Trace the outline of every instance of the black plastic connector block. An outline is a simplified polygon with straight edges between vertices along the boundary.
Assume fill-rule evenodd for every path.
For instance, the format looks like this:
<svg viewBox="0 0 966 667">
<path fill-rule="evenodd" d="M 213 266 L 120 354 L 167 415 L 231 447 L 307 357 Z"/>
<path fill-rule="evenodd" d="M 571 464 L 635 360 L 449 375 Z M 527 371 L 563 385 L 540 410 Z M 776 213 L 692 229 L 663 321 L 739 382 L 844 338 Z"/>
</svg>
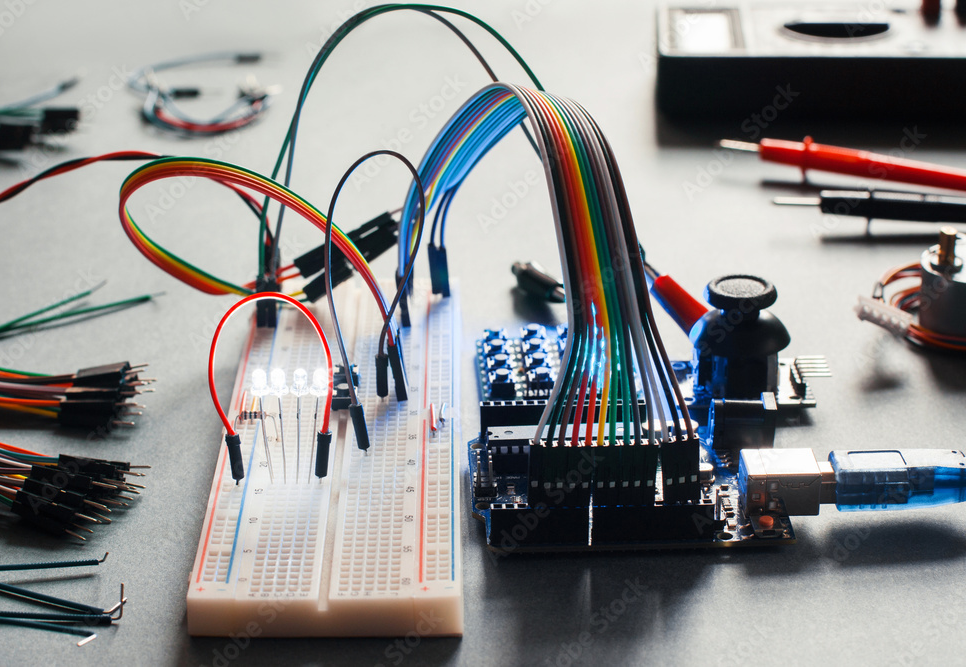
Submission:
<svg viewBox="0 0 966 667">
<path fill-rule="evenodd" d="M 239 53 L 234 56 L 235 63 L 240 64 L 250 64 L 259 63 L 262 58 L 262 54 L 257 52 L 252 52 L 248 53 Z"/>
<path fill-rule="evenodd" d="M 408 400 L 408 383 L 402 351 L 399 345 L 388 346 L 389 360 L 394 381 L 395 393 L 397 401 L 402 402 Z"/>
<path fill-rule="evenodd" d="M 389 358 L 386 354 L 381 353 L 376 355 L 375 361 L 376 373 L 376 392 L 379 397 L 384 398 L 388 396 L 389 392 L 388 376 Z"/>
<path fill-rule="evenodd" d="M 261 329 L 274 329 L 278 324 L 278 301 L 275 299 L 261 299 L 255 302 L 255 326 Z M 280 286 L 277 280 L 268 280 L 264 278 L 259 278 L 255 283 L 255 292 L 277 292 Z"/>
<path fill-rule="evenodd" d="M 558 280 L 550 275 L 543 267 L 534 262 L 514 262 L 511 269 L 516 278 L 519 289 L 538 298 L 554 303 L 564 303 L 566 298 L 563 284 Z"/>
<path fill-rule="evenodd" d="M 595 467 L 593 498 L 595 512 L 598 507 L 631 506 L 650 506 L 654 504 L 656 488 L 656 476 L 659 449 L 657 445 L 621 440 L 618 444 L 606 443 L 593 448 Z"/>
<path fill-rule="evenodd" d="M 663 482 L 663 497 L 665 503 L 671 503 L 691 501 L 697 500 L 700 496 L 699 465 L 699 441 L 697 437 L 690 438 L 685 435 L 682 439 L 661 443 L 660 447 L 661 463 Z"/>
<path fill-rule="evenodd" d="M 353 270 L 348 262 L 340 252 L 337 253 L 333 252 L 331 267 L 333 288 L 337 286 L 352 276 Z M 324 273 L 305 284 L 303 291 L 306 298 L 313 303 L 317 301 L 326 295 L 328 286 L 326 276 Z"/>
<path fill-rule="evenodd" d="M 73 473 L 67 470 L 49 466 L 33 466 L 28 479 L 37 481 L 55 488 L 86 494 L 90 493 L 93 485 L 91 477 L 80 473 Z"/>
<path fill-rule="evenodd" d="M 62 534 L 72 526 L 77 518 L 75 511 L 68 507 L 56 504 L 36 495 L 23 491 L 17 491 L 11 510 L 23 519 L 35 526 L 54 534 Z"/>
<path fill-rule="evenodd" d="M 101 387 L 69 387 L 65 389 L 64 394 L 68 401 L 110 401 L 116 403 L 123 402 L 123 397 L 120 387 L 115 388 Z"/>
<path fill-rule="evenodd" d="M 35 130 L 34 126 L 30 124 L 12 123 L 0 123 L 0 150 L 4 150 L 17 151 L 25 149 L 32 141 Z"/>
<path fill-rule="evenodd" d="M 229 459 L 232 477 L 237 482 L 244 478 L 245 474 L 244 467 L 244 462 L 241 451 L 241 439 L 239 435 L 235 434 L 226 434 L 225 439 L 226 445 L 228 449 Z"/>
<path fill-rule="evenodd" d="M 402 325 L 407 328 L 411 326 L 411 319 L 409 311 L 408 300 L 409 292 L 411 288 L 411 281 L 400 294 L 398 305 L 399 314 Z M 396 285 L 398 290 L 403 280 L 401 276 L 396 276 Z"/>
<path fill-rule="evenodd" d="M 511 553 L 519 549 L 538 547 L 573 547 L 578 548 L 587 546 L 590 517 L 588 507 L 562 507 L 532 502 L 528 505 L 496 503 L 492 504 L 489 511 L 490 523 L 487 538 L 490 546 L 504 552 Z"/>
<path fill-rule="evenodd" d="M 570 507 L 587 507 L 590 503 L 592 483 L 595 471 L 594 448 L 572 445 L 568 443 L 562 446 L 545 442 L 538 445 L 531 445 L 529 449 L 529 475 L 528 500 L 530 504 L 543 503 L 549 506 Z"/>
<path fill-rule="evenodd" d="M 349 405 L 349 412 L 356 438 L 358 448 L 364 451 L 368 450 L 370 445 L 363 407 L 361 404 Z"/>
<path fill-rule="evenodd" d="M 98 428 L 109 429 L 119 413 L 119 405 L 112 400 L 61 400 L 60 405 L 60 410 L 58 414 L 58 420 L 62 425 L 70 427 Z"/>
<path fill-rule="evenodd" d="M 33 479 L 29 478 L 25 480 L 21 490 L 48 501 L 79 511 L 84 507 L 84 495 L 73 491 L 66 491 Z"/>
<path fill-rule="evenodd" d="M 347 234 L 367 261 L 371 261 L 396 245 L 398 224 L 389 213 L 383 213 Z M 309 282 L 304 289 L 306 297 L 313 303 L 326 294 L 327 286 L 324 270 L 326 246 L 322 244 L 296 258 L 294 264 L 302 276 L 307 277 L 323 272 L 320 276 Z M 334 246 L 331 257 L 332 284 L 334 288 L 352 276 L 353 269 L 339 248 Z"/>
<path fill-rule="evenodd" d="M 774 447 L 778 413 L 778 405 L 774 392 L 763 392 L 760 399 L 712 399 L 708 419 L 708 442 L 715 451 L 731 451 L 736 453 L 742 449 L 749 448 L 757 449 Z"/>
<path fill-rule="evenodd" d="M 494 476 L 494 467 L 489 455 L 489 450 L 485 447 L 474 452 L 476 459 L 475 471 L 473 475 L 473 497 L 479 499 L 490 499 L 495 498 L 498 494 L 498 486 Z"/>
<path fill-rule="evenodd" d="M 440 294 L 444 297 L 450 297 L 450 291 L 447 256 L 445 247 L 438 247 L 431 243 L 427 247 L 427 254 L 429 263 L 432 291 L 435 294 Z"/>
<path fill-rule="evenodd" d="M 70 473 L 87 475 L 96 480 L 103 479 L 124 482 L 122 471 L 129 468 L 129 464 L 123 463 L 125 467 L 121 467 L 110 461 L 61 454 L 58 458 L 57 467 Z"/>
<path fill-rule="evenodd" d="M 131 368 L 128 361 L 80 369 L 75 374 L 75 384 L 84 387 L 97 387 L 116 388 L 123 384 L 128 378 Z"/>
<path fill-rule="evenodd" d="M 315 462 L 315 474 L 317 478 L 323 478 L 327 475 L 328 467 L 328 462 L 332 437 L 331 432 L 317 433 L 317 448 Z"/>
<path fill-rule="evenodd" d="M 80 118 L 80 112 L 78 108 L 74 107 L 59 108 L 53 107 L 43 109 L 43 116 L 40 127 L 40 131 L 47 134 L 54 133 L 68 133 L 73 131 L 79 122 Z"/>
<path fill-rule="evenodd" d="M 342 366 L 336 366 L 333 375 L 333 392 L 331 409 L 335 411 L 343 410 L 347 410 L 351 402 L 351 396 L 348 385 L 349 380 L 355 387 L 359 387 L 359 376 L 356 365 L 351 365 L 351 373 L 349 378 L 347 378 Z"/>
<path fill-rule="evenodd" d="M 200 97 L 202 93 L 201 89 L 197 87 L 177 87 L 169 90 L 168 95 L 174 99 L 194 99 Z"/>
<path fill-rule="evenodd" d="M 690 504 L 660 505 L 642 507 L 626 506 L 594 507 L 592 533 L 594 546 L 612 545 L 617 546 L 648 541 L 707 540 L 724 527 L 725 522 L 715 519 L 715 504 L 711 501 L 703 501 Z"/>
</svg>

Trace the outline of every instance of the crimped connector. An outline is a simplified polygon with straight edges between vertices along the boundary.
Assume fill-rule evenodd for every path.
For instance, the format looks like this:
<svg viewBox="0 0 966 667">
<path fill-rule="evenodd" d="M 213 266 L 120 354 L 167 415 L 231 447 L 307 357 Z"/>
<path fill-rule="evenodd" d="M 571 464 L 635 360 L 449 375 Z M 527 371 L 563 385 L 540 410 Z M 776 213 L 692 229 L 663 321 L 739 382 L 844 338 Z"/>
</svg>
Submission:
<svg viewBox="0 0 966 667">
<path fill-rule="evenodd" d="M 256 302 L 256 326 L 259 328 L 275 328 L 277 325 L 277 318 L 279 303 L 276 299 L 261 299 Z M 271 280 L 263 278 L 256 279 L 256 292 L 278 292 L 280 288 L 280 284 L 275 280 Z"/>
<path fill-rule="evenodd" d="M 349 405 L 349 413 L 353 426 L 358 448 L 364 451 L 368 450 L 370 445 L 363 407 L 361 404 Z"/>
<path fill-rule="evenodd" d="M 408 400 L 408 383 L 402 351 L 399 345 L 388 345 L 389 361 L 392 371 L 394 382 L 396 398 L 400 402 Z"/>
<path fill-rule="evenodd" d="M 317 433 L 317 448 L 315 460 L 315 474 L 319 479 L 324 478 L 327 474 L 330 449 L 332 437 L 331 432 Z"/>
<path fill-rule="evenodd" d="M 388 378 L 389 358 L 387 354 L 379 353 L 375 357 L 376 379 L 376 390 L 377 396 L 384 398 L 388 396 L 389 390 Z"/>
<path fill-rule="evenodd" d="M 245 477 L 244 464 L 240 446 L 241 442 L 240 436 L 236 434 L 226 434 L 225 439 L 226 445 L 228 449 L 229 459 L 232 477 L 237 482 Z"/>
<path fill-rule="evenodd" d="M 95 519 L 80 513 L 69 507 L 52 502 L 41 497 L 25 491 L 18 491 L 11 508 L 13 512 L 32 525 L 53 534 L 67 534 L 82 540 L 86 539 L 74 531 L 80 530 L 93 533 L 91 529 L 80 524 L 81 521 L 97 523 Z"/>
<path fill-rule="evenodd" d="M 435 294 L 440 294 L 444 297 L 450 297 L 450 291 L 447 256 L 445 247 L 442 246 L 438 247 L 431 243 L 427 247 L 427 254 L 429 263 L 432 291 Z"/>
</svg>

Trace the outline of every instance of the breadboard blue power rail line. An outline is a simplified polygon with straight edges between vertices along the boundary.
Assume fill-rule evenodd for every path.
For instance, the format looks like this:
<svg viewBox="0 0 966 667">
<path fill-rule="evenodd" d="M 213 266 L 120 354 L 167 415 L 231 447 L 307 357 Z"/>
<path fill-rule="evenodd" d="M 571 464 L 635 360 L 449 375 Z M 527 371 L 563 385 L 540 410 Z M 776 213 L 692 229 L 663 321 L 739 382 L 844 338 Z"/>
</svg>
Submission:
<svg viewBox="0 0 966 667">
<path fill-rule="evenodd" d="M 357 318 L 343 317 L 347 342 L 354 340 L 351 359 L 358 365 L 358 393 L 364 407 L 371 442 L 367 453 L 358 448 L 345 411 L 340 411 L 326 477 L 313 476 L 313 421 L 303 400 L 301 420 L 296 420 L 298 397 L 291 392 L 281 397 L 266 396 L 262 413 L 250 411 L 252 370 L 281 368 L 290 379 L 296 369 L 314 369 L 322 363 L 319 341 L 306 319 L 291 309 L 282 309 L 276 329 L 254 327 L 239 367 L 228 418 L 236 419 L 248 473 L 237 486 L 230 474 L 226 447 L 211 443 L 220 452 L 187 596 L 188 629 L 191 635 L 226 636 L 241 633 L 268 637 L 353 636 L 461 636 L 463 628 L 459 495 L 459 461 L 458 404 L 459 304 L 455 288 L 448 299 L 432 295 L 428 285 L 417 282 L 410 305 L 411 326 L 401 333 L 410 384 L 407 401 L 377 398 L 374 362 L 381 321 L 371 300 L 343 290 L 341 312 Z"/>
</svg>

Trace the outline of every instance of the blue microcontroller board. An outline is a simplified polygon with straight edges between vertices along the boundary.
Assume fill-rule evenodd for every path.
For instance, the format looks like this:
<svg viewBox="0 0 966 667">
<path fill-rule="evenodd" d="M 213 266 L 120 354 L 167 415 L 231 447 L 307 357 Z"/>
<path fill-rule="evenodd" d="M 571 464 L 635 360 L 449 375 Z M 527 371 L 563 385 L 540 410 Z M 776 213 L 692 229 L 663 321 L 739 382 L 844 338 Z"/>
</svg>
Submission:
<svg viewBox="0 0 966 667">
<path fill-rule="evenodd" d="M 472 514 L 484 523 L 487 547 L 500 553 L 709 547 L 762 546 L 794 543 L 795 537 L 788 515 L 781 514 L 763 526 L 756 517 L 746 517 L 741 513 L 735 452 L 728 450 L 715 451 L 708 443 L 707 408 L 695 410 L 701 446 L 697 447 L 698 471 L 694 494 L 685 501 L 666 498 L 664 461 L 656 447 L 626 447 L 621 450 L 594 443 L 563 452 L 567 474 L 558 485 L 536 490 L 532 485 L 531 438 L 557 375 L 567 328 L 529 324 L 514 337 L 501 330 L 487 330 L 477 345 L 481 434 L 468 445 Z M 689 362 L 678 361 L 671 364 L 689 405 L 694 405 Z M 616 461 L 629 472 L 623 481 L 611 474 L 605 484 L 603 470 Z M 634 474 L 637 463 L 654 472 L 644 475 Z M 793 370 L 794 360 L 782 364 Z"/>
</svg>

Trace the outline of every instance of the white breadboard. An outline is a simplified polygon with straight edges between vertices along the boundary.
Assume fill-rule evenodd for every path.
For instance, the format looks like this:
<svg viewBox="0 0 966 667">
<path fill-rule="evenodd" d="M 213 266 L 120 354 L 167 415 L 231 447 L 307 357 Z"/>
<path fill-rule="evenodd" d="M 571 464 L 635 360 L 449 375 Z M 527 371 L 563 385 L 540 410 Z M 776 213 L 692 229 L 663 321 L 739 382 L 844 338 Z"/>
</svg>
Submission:
<svg viewBox="0 0 966 667">
<path fill-rule="evenodd" d="M 266 421 L 267 444 L 271 457 L 271 476 L 259 419 L 238 423 L 247 473 L 237 486 L 231 477 L 224 440 L 210 444 L 219 456 L 187 597 L 188 630 L 191 635 L 304 636 L 450 636 L 463 634 L 459 496 L 458 370 L 459 318 L 457 290 L 447 300 L 431 294 L 427 284 L 418 283 L 409 304 L 413 325 L 401 333 L 409 384 L 408 401 L 396 402 L 390 373 L 390 397 L 376 397 L 374 359 L 381 322 L 370 293 L 352 292 L 339 309 L 351 361 L 359 366 L 359 397 L 364 405 L 371 446 L 366 454 L 356 447 L 354 434 L 345 412 L 333 412 L 333 435 L 328 476 L 320 481 L 312 473 L 314 397 L 303 397 L 300 455 L 297 459 L 296 398 L 289 393 L 282 403 L 286 466 L 282 464 L 282 441 L 277 436 L 274 417 Z M 250 399 L 251 370 L 283 368 L 290 383 L 295 368 L 313 369 L 321 365 L 322 349 L 305 318 L 291 308 L 284 308 L 276 329 L 254 329 L 241 361 L 228 416 L 232 420 Z M 265 397 L 265 413 L 278 413 L 277 398 Z M 329 336 L 330 347 L 338 362 L 336 339 Z M 430 424 L 431 403 L 436 416 L 446 418 Z M 314 312 L 328 314 L 323 302 Z"/>
</svg>

